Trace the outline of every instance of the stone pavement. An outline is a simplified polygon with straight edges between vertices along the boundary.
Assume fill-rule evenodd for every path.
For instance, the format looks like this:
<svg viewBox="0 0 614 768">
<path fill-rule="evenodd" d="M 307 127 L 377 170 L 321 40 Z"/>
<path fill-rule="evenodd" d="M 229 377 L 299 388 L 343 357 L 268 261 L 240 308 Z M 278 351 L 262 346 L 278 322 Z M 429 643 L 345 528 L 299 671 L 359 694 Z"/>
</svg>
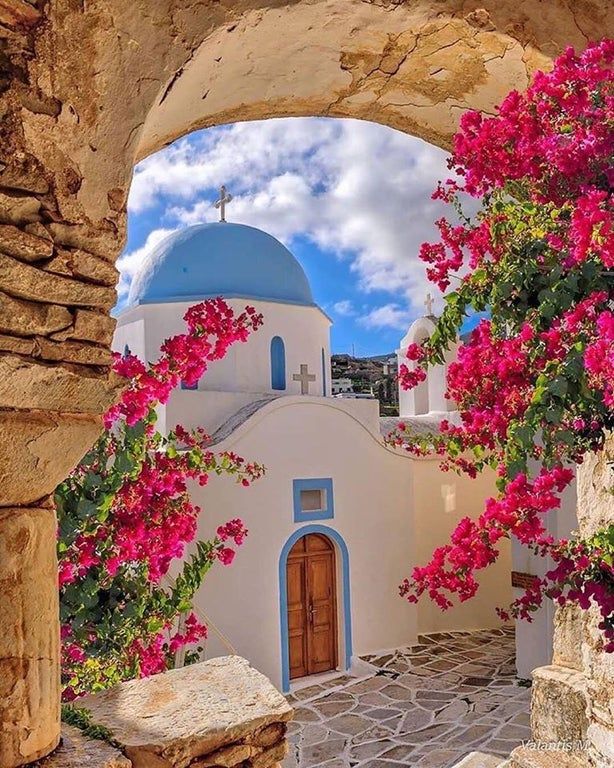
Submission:
<svg viewBox="0 0 614 768">
<path fill-rule="evenodd" d="M 287 698 L 297 712 L 289 731 L 290 752 L 282 768 L 312 768 L 319 765 L 328 768 L 395 768 L 406 766 L 425 768 L 449 768 L 474 749 L 506 757 L 521 741 L 530 739 L 529 718 L 530 689 L 520 685 L 515 673 L 513 629 L 442 633 L 418 636 L 418 644 L 385 655 L 362 657 L 373 666 L 373 674 L 361 679 L 344 676 L 299 690 Z"/>
</svg>

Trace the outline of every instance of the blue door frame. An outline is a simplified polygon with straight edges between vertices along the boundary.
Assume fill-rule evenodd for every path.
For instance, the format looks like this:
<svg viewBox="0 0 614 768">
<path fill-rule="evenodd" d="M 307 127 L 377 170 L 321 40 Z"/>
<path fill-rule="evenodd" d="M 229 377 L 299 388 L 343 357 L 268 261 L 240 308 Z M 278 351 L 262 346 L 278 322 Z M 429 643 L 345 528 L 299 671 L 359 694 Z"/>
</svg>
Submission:
<svg viewBox="0 0 614 768">
<path fill-rule="evenodd" d="M 352 654 L 352 635 L 350 590 L 349 557 L 348 549 L 341 535 L 335 530 L 327 526 L 316 524 L 311 524 L 303 527 L 294 532 L 285 543 L 280 555 L 279 567 L 280 611 L 282 678 L 282 692 L 287 693 L 290 689 L 288 623 L 287 600 L 287 559 L 292 546 L 302 537 L 311 533 L 318 533 L 326 536 L 333 541 L 341 558 L 342 580 L 343 630 L 345 659 L 343 660 L 346 671 L 350 667 Z"/>
</svg>

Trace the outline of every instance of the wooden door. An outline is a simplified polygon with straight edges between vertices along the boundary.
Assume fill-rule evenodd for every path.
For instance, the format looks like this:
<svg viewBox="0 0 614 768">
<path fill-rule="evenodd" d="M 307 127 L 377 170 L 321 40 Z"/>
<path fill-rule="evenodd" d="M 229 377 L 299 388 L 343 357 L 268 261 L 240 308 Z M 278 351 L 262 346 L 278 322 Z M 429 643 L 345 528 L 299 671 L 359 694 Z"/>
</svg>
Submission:
<svg viewBox="0 0 614 768">
<path fill-rule="evenodd" d="M 287 568 L 287 591 L 289 662 L 291 679 L 335 669 L 337 665 L 337 646 L 335 568 L 335 554 L 333 546 L 328 538 L 320 534 L 308 534 L 297 541 L 288 555 Z"/>
</svg>

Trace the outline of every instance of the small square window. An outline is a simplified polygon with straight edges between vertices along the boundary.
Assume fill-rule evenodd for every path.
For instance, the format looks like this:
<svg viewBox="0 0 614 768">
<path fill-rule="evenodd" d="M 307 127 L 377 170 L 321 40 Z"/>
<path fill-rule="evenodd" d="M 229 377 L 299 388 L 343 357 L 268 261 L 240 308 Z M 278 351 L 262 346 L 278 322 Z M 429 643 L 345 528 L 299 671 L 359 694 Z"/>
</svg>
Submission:
<svg viewBox="0 0 614 768">
<path fill-rule="evenodd" d="M 332 478 L 312 478 L 310 479 L 294 479 L 293 484 L 294 510 L 294 522 L 300 522 L 312 520 L 330 519 L 334 518 L 333 491 Z"/>
<path fill-rule="evenodd" d="M 300 506 L 302 512 L 318 511 L 326 508 L 326 493 L 325 489 L 306 489 L 300 491 Z"/>
</svg>

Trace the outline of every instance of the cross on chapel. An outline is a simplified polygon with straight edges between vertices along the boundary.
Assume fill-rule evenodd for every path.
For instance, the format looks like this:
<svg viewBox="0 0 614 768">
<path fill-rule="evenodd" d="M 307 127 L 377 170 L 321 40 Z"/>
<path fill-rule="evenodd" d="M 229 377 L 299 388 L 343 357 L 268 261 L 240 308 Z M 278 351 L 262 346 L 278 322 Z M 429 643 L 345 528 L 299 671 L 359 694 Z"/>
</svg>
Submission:
<svg viewBox="0 0 614 768">
<path fill-rule="evenodd" d="M 231 194 L 227 192 L 225 185 L 220 186 L 220 197 L 214 204 L 215 208 L 220 210 L 220 222 L 226 222 L 225 213 L 226 204 L 230 203 L 233 198 Z"/>
<path fill-rule="evenodd" d="M 293 374 L 293 380 L 301 383 L 301 394 L 309 394 L 309 382 L 314 382 L 316 379 L 316 375 L 308 373 L 308 364 L 300 364 L 300 374 Z"/>
<path fill-rule="evenodd" d="M 427 295 L 424 303 L 427 311 L 427 315 L 429 316 L 433 314 L 433 299 L 430 293 L 430 291 Z"/>
</svg>

